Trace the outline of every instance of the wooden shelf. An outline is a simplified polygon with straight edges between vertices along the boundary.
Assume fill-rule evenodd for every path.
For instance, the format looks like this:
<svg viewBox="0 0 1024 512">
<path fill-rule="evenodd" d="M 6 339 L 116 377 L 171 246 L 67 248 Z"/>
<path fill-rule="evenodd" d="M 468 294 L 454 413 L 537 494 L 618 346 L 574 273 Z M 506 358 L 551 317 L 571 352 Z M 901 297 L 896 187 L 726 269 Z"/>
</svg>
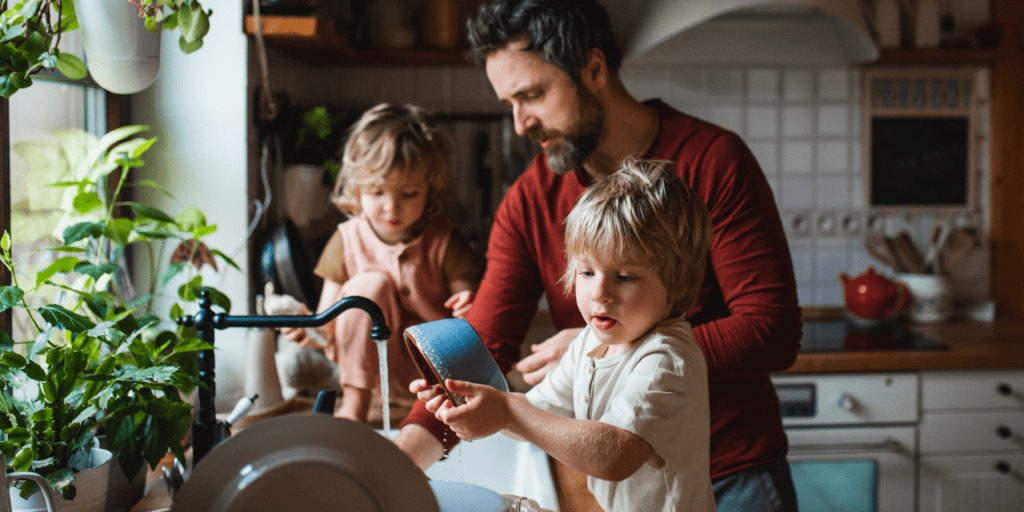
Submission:
<svg viewBox="0 0 1024 512">
<path fill-rule="evenodd" d="M 1000 48 L 994 49 L 967 48 L 959 49 L 935 48 L 912 49 L 890 48 L 881 48 L 878 64 L 934 65 L 991 65 L 1009 56 L 1009 52 Z"/>
<path fill-rule="evenodd" d="M 260 15 L 260 29 L 266 43 L 289 53 L 301 60 L 313 64 L 366 65 L 411 65 L 446 66 L 469 65 L 465 56 L 466 48 L 442 50 L 411 48 L 405 49 L 356 49 L 351 46 L 348 40 L 338 34 L 334 23 L 320 21 L 314 16 L 286 16 Z M 255 35 L 256 27 L 254 16 L 246 15 L 244 19 L 244 32 L 248 35 Z"/>
</svg>

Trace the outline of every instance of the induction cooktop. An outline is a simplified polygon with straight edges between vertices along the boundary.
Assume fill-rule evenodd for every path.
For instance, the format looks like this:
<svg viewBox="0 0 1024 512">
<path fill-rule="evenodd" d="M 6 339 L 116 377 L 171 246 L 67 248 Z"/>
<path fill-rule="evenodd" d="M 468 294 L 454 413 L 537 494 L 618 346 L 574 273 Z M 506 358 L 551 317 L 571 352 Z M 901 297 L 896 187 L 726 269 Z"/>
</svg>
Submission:
<svg viewBox="0 0 1024 512">
<path fill-rule="evenodd" d="M 866 351 L 896 351 L 947 350 L 948 346 L 920 333 L 914 332 L 894 322 L 887 322 L 868 328 L 854 325 L 846 320 L 809 320 L 803 322 L 803 336 L 801 340 L 801 353 L 816 353 Z"/>
</svg>

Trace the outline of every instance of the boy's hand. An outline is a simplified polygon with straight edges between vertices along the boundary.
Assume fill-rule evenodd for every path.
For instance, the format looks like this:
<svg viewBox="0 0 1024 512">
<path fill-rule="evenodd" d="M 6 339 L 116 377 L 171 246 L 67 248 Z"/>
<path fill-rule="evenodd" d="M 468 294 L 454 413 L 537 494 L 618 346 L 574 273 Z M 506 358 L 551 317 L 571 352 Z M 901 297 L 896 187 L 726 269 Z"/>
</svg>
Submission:
<svg viewBox="0 0 1024 512">
<path fill-rule="evenodd" d="M 506 394 L 489 386 L 448 379 L 445 383 L 449 390 L 465 397 L 466 402 L 456 407 L 448 399 L 443 399 L 442 403 L 434 415 L 450 427 L 460 439 L 471 440 L 489 436 L 504 429 L 508 415 L 508 398 Z"/>
<path fill-rule="evenodd" d="M 438 410 L 447 397 L 444 393 L 439 385 L 431 385 L 424 379 L 416 379 L 410 383 L 409 390 L 416 395 L 419 400 L 424 402 L 427 410 L 436 415 Z"/>
<path fill-rule="evenodd" d="M 462 318 L 464 319 L 470 308 L 474 296 L 473 292 L 467 290 L 455 294 L 448 298 L 444 304 L 445 307 L 453 310 L 452 315 L 455 318 Z"/>
</svg>

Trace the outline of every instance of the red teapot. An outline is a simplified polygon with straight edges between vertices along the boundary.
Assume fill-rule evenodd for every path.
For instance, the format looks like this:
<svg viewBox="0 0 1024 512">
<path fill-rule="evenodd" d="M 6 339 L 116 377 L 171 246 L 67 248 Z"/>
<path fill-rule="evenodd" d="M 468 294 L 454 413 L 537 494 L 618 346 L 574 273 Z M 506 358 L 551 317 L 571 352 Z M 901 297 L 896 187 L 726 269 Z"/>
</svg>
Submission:
<svg viewBox="0 0 1024 512">
<path fill-rule="evenodd" d="M 863 274 L 851 279 L 844 273 L 840 273 L 839 277 L 843 283 L 846 307 L 854 316 L 867 320 L 882 320 L 906 308 L 911 298 L 910 293 L 906 285 L 900 282 L 895 282 L 875 272 L 873 267 L 869 267 Z"/>
</svg>

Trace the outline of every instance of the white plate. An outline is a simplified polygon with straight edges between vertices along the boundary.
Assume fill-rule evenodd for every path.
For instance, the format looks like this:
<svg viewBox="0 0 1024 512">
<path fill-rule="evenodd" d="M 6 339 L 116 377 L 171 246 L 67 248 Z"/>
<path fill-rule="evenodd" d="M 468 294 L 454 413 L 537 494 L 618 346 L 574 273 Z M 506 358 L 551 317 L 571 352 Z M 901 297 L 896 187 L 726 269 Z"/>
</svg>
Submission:
<svg viewBox="0 0 1024 512">
<path fill-rule="evenodd" d="M 360 424 L 322 414 L 307 414 L 272 418 L 255 423 L 217 446 L 193 469 L 183 487 L 174 497 L 172 511 L 253 512 L 291 510 L 326 510 L 342 508 L 351 511 L 408 512 L 440 512 L 440 508 L 424 473 L 392 443 L 370 428 Z"/>
</svg>

